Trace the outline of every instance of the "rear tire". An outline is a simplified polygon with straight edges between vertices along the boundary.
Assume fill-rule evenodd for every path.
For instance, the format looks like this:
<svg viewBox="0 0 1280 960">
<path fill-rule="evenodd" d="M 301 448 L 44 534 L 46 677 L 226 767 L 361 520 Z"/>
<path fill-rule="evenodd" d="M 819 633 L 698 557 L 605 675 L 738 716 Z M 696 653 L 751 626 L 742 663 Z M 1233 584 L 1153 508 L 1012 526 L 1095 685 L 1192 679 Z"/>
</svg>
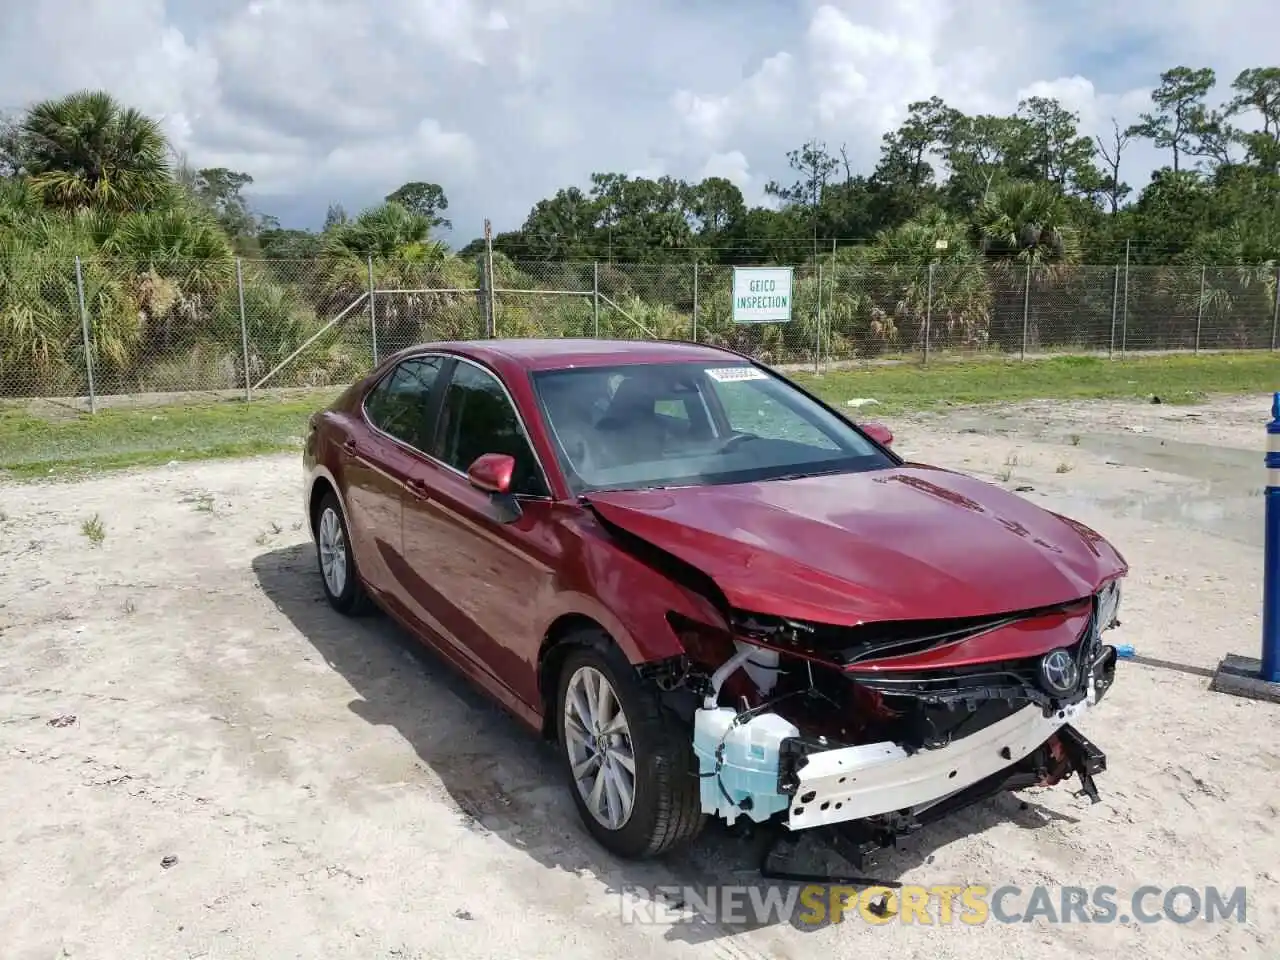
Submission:
<svg viewBox="0 0 1280 960">
<path fill-rule="evenodd" d="M 557 740 L 571 795 L 589 832 L 605 848 L 624 859 L 654 858 L 693 841 L 704 825 L 691 729 L 665 708 L 654 691 L 648 690 L 608 636 L 599 630 L 581 630 L 569 640 L 575 646 L 564 658 L 554 703 Z"/>
<path fill-rule="evenodd" d="M 317 509 L 314 521 L 314 530 L 318 564 L 325 596 L 332 607 L 344 615 L 355 616 L 367 612 L 371 604 L 358 573 L 345 519 L 336 495 L 330 490 L 324 494 Z"/>
</svg>

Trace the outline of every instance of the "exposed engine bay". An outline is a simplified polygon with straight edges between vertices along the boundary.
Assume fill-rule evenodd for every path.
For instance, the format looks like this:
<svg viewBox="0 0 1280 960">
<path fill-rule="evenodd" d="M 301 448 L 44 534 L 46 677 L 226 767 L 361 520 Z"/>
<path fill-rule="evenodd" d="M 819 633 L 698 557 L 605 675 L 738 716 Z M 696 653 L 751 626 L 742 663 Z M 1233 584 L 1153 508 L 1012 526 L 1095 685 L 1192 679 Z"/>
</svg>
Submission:
<svg viewBox="0 0 1280 960">
<path fill-rule="evenodd" d="M 957 621 L 911 621 L 842 627 L 799 622 L 731 610 L 726 632 L 672 618 L 688 656 L 647 667 L 645 673 L 683 705 L 682 712 L 691 720 L 704 812 L 725 819 L 778 823 L 792 831 L 857 821 L 870 838 L 886 842 L 952 810 L 1001 791 L 1048 786 L 1078 775 L 1082 795 L 1098 800 L 1094 776 L 1105 769 L 1105 756 L 1071 725 L 1105 695 L 1116 677 L 1117 649 L 1102 642 L 1103 633 L 1118 624 L 1119 582 L 1112 580 L 1096 594 L 1060 606 Z"/>
</svg>

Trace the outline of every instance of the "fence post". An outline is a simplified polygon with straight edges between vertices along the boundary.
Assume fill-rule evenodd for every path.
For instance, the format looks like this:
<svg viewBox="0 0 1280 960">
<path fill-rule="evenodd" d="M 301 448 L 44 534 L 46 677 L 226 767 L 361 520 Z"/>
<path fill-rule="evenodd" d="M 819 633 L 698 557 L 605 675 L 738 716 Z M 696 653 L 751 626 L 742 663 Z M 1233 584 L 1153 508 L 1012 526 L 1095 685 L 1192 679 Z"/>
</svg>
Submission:
<svg viewBox="0 0 1280 960">
<path fill-rule="evenodd" d="M 1130 259 L 1130 240 L 1126 240 L 1124 271 L 1124 294 L 1121 329 L 1121 359 L 1124 359 L 1127 346 L 1127 326 Z"/>
<path fill-rule="evenodd" d="M 496 282 L 493 258 L 492 233 L 491 222 L 487 217 L 484 222 L 484 229 L 485 251 L 484 255 L 485 273 L 487 280 L 486 315 L 487 328 L 486 337 L 497 338 L 496 315 L 496 294 L 495 290 Z"/>
<path fill-rule="evenodd" d="M 699 271 L 696 259 L 693 264 L 693 295 L 692 318 L 692 341 L 696 343 L 698 339 L 698 335 L 697 331 L 698 321 L 699 281 Z"/>
<path fill-rule="evenodd" d="M 75 258 L 75 268 L 78 302 L 82 325 L 82 333 L 90 408 L 90 413 L 96 413 L 97 409 L 93 370 L 92 343 L 89 318 L 85 300 L 82 272 L 81 260 L 78 254 Z"/>
<path fill-rule="evenodd" d="M 832 349 L 831 345 L 834 341 L 834 331 L 835 299 L 838 274 L 837 251 L 837 238 L 832 237 L 831 260 L 832 266 L 828 301 L 827 324 L 827 337 L 826 341 L 827 349 L 831 354 Z"/>
<path fill-rule="evenodd" d="M 598 266 L 598 260 L 593 261 L 593 336 L 598 339 L 599 337 L 600 299 Z"/>
<path fill-rule="evenodd" d="M 239 312 L 243 355 L 245 396 L 246 402 L 250 402 L 252 398 L 249 347 L 248 343 L 247 324 L 244 297 L 244 290 L 241 258 L 236 258 L 236 266 Z"/>
<path fill-rule="evenodd" d="M 928 267 L 926 311 L 923 335 L 923 364 L 927 365 L 929 359 L 930 347 L 931 316 L 935 263 L 931 262 Z"/>
<path fill-rule="evenodd" d="M 1113 294 L 1113 298 L 1109 347 L 1108 352 L 1108 359 L 1114 359 L 1117 320 L 1118 314 L 1120 290 L 1119 286 L 1120 280 L 1120 266 L 1116 265 L 1114 269 Z"/>
<path fill-rule="evenodd" d="M 369 310 L 373 364 L 377 366 L 379 359 L 379 351 L 376 326 L 375 295 L 375 285 L 372 258 L 370 255 L 367 259 Z"/>
<path fill-rule="evenodd" d="M 1032 262 L 1029 258 L 1027 265 L 1024 286 L 1024 297 L 1020 359 L 1025 360 L 1027 351 L 1029 324 L 1029 305 L 1032 274 Z"/>
<path fill-rule="evenodd" d="M 1274 351 L 1277 347 L 1277 327 L 1280 326 L 1280 265 L 1277 265 L 1276 280 L 1273 313 L 1273 319 L 1271 335 L 1271 350 Z"/>
<path fill-rule="evenodd" d="M 823 271 L 821 262 L 817 263 L 817 299 L 815 332 L 814 375 L 820 375 L 821 335 L 823 315 L 822 308 Z"/>
<path fill-rule="evenodd" d="M 1206 276 L 1207 266 L 1202 264 L 1197 310 L 1197 315 L 1193 353 L 1198 354 L 1200 347 L 1206 283 Z"/>
</svg>

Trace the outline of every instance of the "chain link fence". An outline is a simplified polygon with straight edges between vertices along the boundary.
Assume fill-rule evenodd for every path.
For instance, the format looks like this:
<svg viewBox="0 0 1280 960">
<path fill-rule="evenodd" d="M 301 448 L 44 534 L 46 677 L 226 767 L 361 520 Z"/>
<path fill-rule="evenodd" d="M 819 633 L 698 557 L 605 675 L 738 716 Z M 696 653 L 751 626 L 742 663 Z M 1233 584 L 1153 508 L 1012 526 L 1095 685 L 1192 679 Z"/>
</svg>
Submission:
<svg viewBox="0 0 1280 960">
<path fill-rule="evenodd" d="M 974 265 L 832 262 L 795 267 L 792 318 L 788 323 L 734 323 L 731 308 L 732 267 L 712 264 L 516 263 L 502 257 L 440 260 L 334 258 L 311 260 L 127 261 L 38 255 L 0 260 L 0 397 L 57 397 L 90 405 L 105 396 L 202 392 L 251 396 L 267 389 L 338 386 L 350 382 L 391 352 L 425 341 L 512 337 L 666 338 L 730 347 L 775 366 L 813 368 L 892 357 L 997 356 L 1276 349 L 1280 309 L 1276 266 L 1031 266 L 1011 262 Z"/>
</svg>

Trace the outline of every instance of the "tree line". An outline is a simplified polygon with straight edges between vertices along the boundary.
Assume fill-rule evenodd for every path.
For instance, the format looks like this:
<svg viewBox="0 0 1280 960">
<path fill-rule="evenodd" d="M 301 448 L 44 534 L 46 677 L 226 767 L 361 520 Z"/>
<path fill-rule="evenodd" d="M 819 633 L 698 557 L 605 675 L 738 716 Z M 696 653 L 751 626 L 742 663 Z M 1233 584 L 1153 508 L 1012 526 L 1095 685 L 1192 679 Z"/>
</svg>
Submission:
<svg viewBox="0 0 1280 960">
<path fill-rule="evenodd" d="M 548 260 L 607 259 L 644 262 L 699 259 L 725 263 L 796 261 L 831 249 L 833 239 L 860 238 L 928 260 L 938 240 L 958 241 L 990 258 L 1015 258 L 1038 262 L 1114 263 L 1128 250 L 1132 262 L 1152 264 L 1183 260 L 1219 264 L 1261 264 L 1280 255 L 1280 66 L 1241 70 L 1222 97 L 1214 70 L 1181 66 L 1163 72 L 1138 123 L 1124 127 L 1113 121 L 1106 135 L 1083 136 L 1078 115 L 1053 98 L 1028 97 L 1008 116 L 963 114 L 938 97 L 910 104 L 905 122 L 883 136 L 878 163 L 870 172 L 854 170 L 846 149 L 811 140 L 787 154 L 792 177 L 765 187 L 775 206 L 748 207 L 739 188 L 719 176 L 692 183 L 666 177 L 650 181 L 607 172 L 592 175 L 588 188 L 567 187 L 536 203 L 519 229 L 497 235 L 493 245 L 513 257 Z M 1137 194 L 1125 179 L 1135 177 L 1127 156 L 1136 142 L 1150 141 L 1167 161 Z"/>
<path fill-rule="evenodd" d="M 605 325 L 625 317 L 628 333 L 687 337 L 696 319 L 700 338 L 779 359 L 788 355 L 787 337 L 852 356 L 904 347 L 921 338 L 925 316 L 962 347 L 1011 342 L 1030 317 L 1030 265 L 1049 296 L 1067 297 L 1101 317 L 1114 312 L 1113 284 L 1082 280 L 1077 264 L 1114 264 L 1132 239 L 1126 262 L 1177 266 L 1150 279 L 1147 308 L 1127 310 L 1135 319 L 1234 311 L 1232 342 L 1254 345 L 1270 319 L 1280 247 L 1280 66 L 1242 70 L 1223 96 L 1213 70 L 1178 67 L 1164 72 L 1139 123 L 1093 138 L 1080 133 L 1078 117 L 1054 99 L 1028 98 L 1009 116 L 964 115 L 936 97 L 910 105 L 905 123 L 885 135 L 874 170 L 854 171 L 846 150 L 811 141 L 788 153 L 791 178 L 767 185 L 771 204 L 751 207 L 727 178 L 696 182 L 601 173 L 535 203 L 520 228 L 496 235 L 492 288 L 599 290 L 608 306 Z M 320 230 L 289 228 L 250 205 L 251 173 L 194 166 L 173 151 L 156 120 L 100 91 L 82 91 L 34 104 L 17 116 L 0 118 L 0 392 L 78 390 L 86 365 L 78 304 L 83 301 L 100 381 L 135 390 L 251 380 L 272 368 L 373 288 L 407 292 L 378 298 L 377 335 L 388 348 L 431 337 L 481 335 L 482 299 L 455 292 L 485 288 L 478 239 L 453 252 L 437 239 L 450 207 L 444 186 L 425 179 L 399 185 L 381 202 L 352 216 L 334 202 Z M 732 325 L 722 269 L 734 264 L 815 260 L 850 270 L 800 273 L 795 299 L 800 325 L 788 332 Z M 499 333 L 561 335 L 603 332 L 599 299 L 503 300 Z M 282 376 L 294 382 L 339 382 L 368 365 L 369 344 L 334 327 Z M 1126 151 L 1144 138 L 1169 160 L 1134 194 Z M 250 357 L 237 356 L 243 315 L 249 319 Z M 1184 269 L 1198 263 L 1216 267 L 1212 276 Z"/>
<path fill-rule="evenodd" d="M 380 286 L 475 286 L 475 276 L 431 234 L 445 224 L 443 191 L 434 184 L 409 183 L 352 219 L 335 207 L 322 233 L 284 230 L 273 218 L 253 211 L 245 197 L 251 175 L 222 168 L 196 168 L 174 152 L 157 121 L 102 91 L 83 91 L 33 104 L 21 115 L 0 121 L 0 393 L 83 393 L 91 354 L 100 390 L 134 392 L 238 385 L 264 374 L 321 330 L 326 319 L 366 296 L 371 281 Z M 355 375 L 370 363 L 369 336 L 347 342 L 337 330 L 314 343 L 305 363 L 293 366 L 275 384 L 339 382 Z M 404 304 L 388 304 L 378 319 L 383 331 L 403 339 L 416 337 L 419 325 Z M 232 349 L 246 332 L 252 335 L 248 350 Z M 304 257 L 302 264 L 281 260 L 285 256 Z"/>
<path fill-rule="evenodd" d="M 767 184 L 770 205 L 748 206 L 740 189 L 722 176 L 691 182 L 669 177 L 649 179 L 608 172 L 591 174 L 588 186 L 568 186 L 535 203 L 519 228 L 496 234 L 493 248 L 516 260 L 637 262 L 798 262 L 855 238 L 901 250 L 910 238 L 958 239 L 990 258 L 1013 257 L 1041 262 L 1113 263 L 1128 244 L 1131 262 L 1263 263 L 1280 254 L 1280 66 L 1241 70 L 1224 92 L 1214 69 L 1179 66 L 1163 72 L 1138 123 L 1092 137 L 1081 134 L 1079 116 L 1054 98 L 1029 97 L 1009 116 L 963 114 L 938 97 L 910 104 L 904 123 L 884 135 L 877 164 L 871 171 L 855 171 L 844 148 L 813 140 L 787 153 L 791 178 Z M 70 133 L 61 116 L 72 98 L 32 106 L 25 116 L 0 122 L 0 178 L 31 183 L 47 204 L 63 211 L 88 205 L 123 212 L 171 208 L 174 189 L 215 222 L 238 253 L 252 258 L 305 259 L 322 256 L 327 243 L 359 221 L 334 202 L 320 230 L 284 228 L 273 216 L 252 212 L 244 194 L 254 184 L 250 172 L 166 165 L 160 135 L 136 141 L 133 155 L 103 155 L 104 169 L 66 167 L 79 161 L 59 137 Z M 447 191 L 438 183 L 423 180 L 403 184 L 384 198 L 413 214 L 407 243 L 428 242 L 441 227 L 449 227 Z M 1135 195 L 1126 156 L 1137 141 L 1148 141 L 1168 160 Z M 99 95 L 100 121 L 113 109 L 120 113 L 122 133 L 152 121 Z M 484 247 L 478 238 L 457 251 L 470 257 Z"/>
</svg>

